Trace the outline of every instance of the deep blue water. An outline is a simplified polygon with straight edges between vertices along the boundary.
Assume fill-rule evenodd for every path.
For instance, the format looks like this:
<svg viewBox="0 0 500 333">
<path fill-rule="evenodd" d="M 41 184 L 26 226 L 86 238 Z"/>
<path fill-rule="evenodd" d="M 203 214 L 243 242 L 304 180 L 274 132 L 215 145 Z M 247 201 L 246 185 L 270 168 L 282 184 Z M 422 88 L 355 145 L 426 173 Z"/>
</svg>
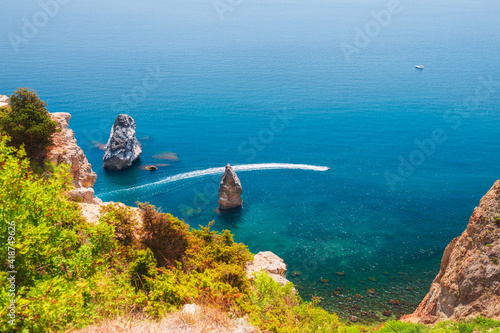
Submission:
<svg viewBox="0 0 500 333">
<path fill-rule="evenodd" d="M 255 253 L 270 249 L 287 262 L 290 277 L 307 300 L 313 295 L 324 297 L 322 305 L 345 316 L 354 303 L 361 305 L 361 311 L 380 311 L 387 308 L 398 314 L 411 311 L 425 294 L 438 271 L 442 252 L 451 239 L 462 233 L 475 206 L 500 174 L 499 134 L 500 78 L 500 3 L 485 0 L 401 1 L 397 11 L 379 32 L 372 30 L 368 45 L 362 45 L 349 62 L 343 54 L 342 45 L 354 45 L 355 28 L 375 27 L 371 12 L 387 9 L 390 1 L 325 1 L 317 0 L 233 2 L 232 11 L 225 11 L 221 20 L 211 0 L 197 1 L 69 1 L 45 22 L 39 2 L 31 1 L 4 4 L 0 30 L 0 94 L 10 94 L 18 87 L 31 86 L 48 103 L 50 112 L 69 112 L 73 115 L 70 125 L 98 176 L 94 190 L 105 200 L 126 202 L 147 201 L 185 220 L 194 227 L 214 220 L 216 229 L 229 229 Z M 327 172 L 296 170 L 264 170 L 238 173 L 243 186 L 244 207 L 240 213 L 216 215 L 218 175 L 187 179 L 129 191 L 109 192 L 156 182 L 181 173 L 223 166 L 228 164 L 289 163 L 331 167 Z M 118 113 L 127 113 L 137 121 L 137 136 L 142 139 L 143 153 L 141 161 L 131 169 L 119 172 L 106 172 L 101 168 L 103 152 L 94 146 L 107 140 L 111 126 Z M 166 151 L 177 153 L 180 161 L 157 161 L 151 156 Z M 153 173 L 138 169 L 141 164 L 170 163 Z M 399 175 L 400 157 L 417 165 Z M 39 24 L 38 32 L 22 31 L 24 21 Z M 11 42 L 12 33 L 24 39 L 16 51 Z M 387 301 L 396 298 L 406 303 L 395 309 Z M 415 140 L 427 142 L 427 154 L 421 151 Z M 375 297 L 366 297 L 366 289 L 375 288 Z M 398 176 L 391 187 L 386 174 Z M 440 143 L 428 144 L 434 132 Z M 422 72 L 414 68 L 418 63 L 426 66 Z M 301 271 L 301 276 L 291 277 L 291 271 Z M 330 280 L 328 285 L 317 281 L 321 278 Z"/>
</svg>

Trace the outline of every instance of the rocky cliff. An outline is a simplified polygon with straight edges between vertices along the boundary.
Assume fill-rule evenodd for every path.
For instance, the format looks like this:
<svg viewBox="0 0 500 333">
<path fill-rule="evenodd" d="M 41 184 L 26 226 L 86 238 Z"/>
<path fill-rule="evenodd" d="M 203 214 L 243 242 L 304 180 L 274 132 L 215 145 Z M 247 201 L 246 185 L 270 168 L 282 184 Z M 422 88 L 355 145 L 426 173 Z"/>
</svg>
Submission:
<svg viewBox="0 0 500 333">
<path fill-rule="evenodd" d="M 72 130 L 68 128 L 71 115 L 68 113 L 50 113 L 51 119 L 57 122 L 61 131 L 56 133 L 52 136 L 53 144 L 49 149 L 46 158 L 56 165 L 63 163 L 70 165 L 70 174 L 73 179 L 73 183 L 75 190 L 68 192 L 68 196 L 76 201 L 80 201 L 92 203 L 100 201 L 94 195 L 94 191 L 92 187 L 96 181 L 97 177 L 86 157 L 82 149 L 77 145 L 77 141 Z"/>
<path fill-rule="evenodd" d="M 237 208 L 242 206 L 243 202 L 241 198 L 242 188 L 240 181 L 238 177 L 232 168 L 228 163 L 226 166 L 225 172 L 221 178 L 219 190 L 219 209 L 224 210 Z"/>
<path fill-rule="evenodd" d="M 109 139 L 106 147 L 106 151 L 103 160 L 103 166 L 108 169 L 119 170 L 130 167 L 139 158 L 142 153 L 141 146 L 135 135 L 136 124 L 133 118 L 128 115 L 120 114 L 115 121 L 114 125 L 112 127 Z"/>
<path fill-rule="evenodd" d="M 444 252 L 439 273 L 433 282 L 429 292 L 413 314 L 402 317 L 403 321 L 429 324 L 444 320 L 452 320 L 456 321 L 471 318 L 480 315 L 500 320 L 500 179 L 494 185 L 481 200 L 479 205 L 474 211 L 469 221 L 467 228 L 460 237 L 453 239 Z"/>
<path fill-rule="evenodd" d="M 285 285 L 289 282 L 284 276 L 286 269 L 286 265 L 282 259 L 272 252 L 268 251 L 260 252 L 254 256 L 254 260 L 248 263 L 245 269 L 248 278 L 251 280 L 254 278 L 254 274 L 260 272 L 261 270 L 265 271 L 268 275 L 280 284 Z"/>
</svg>

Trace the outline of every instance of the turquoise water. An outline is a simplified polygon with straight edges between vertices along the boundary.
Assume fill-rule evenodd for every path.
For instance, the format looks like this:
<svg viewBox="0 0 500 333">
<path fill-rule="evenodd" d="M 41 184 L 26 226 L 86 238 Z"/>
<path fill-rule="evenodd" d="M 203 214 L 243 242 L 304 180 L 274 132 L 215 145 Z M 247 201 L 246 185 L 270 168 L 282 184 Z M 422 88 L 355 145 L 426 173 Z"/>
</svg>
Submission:
<svg viewBox="0 0 500 333">
<path fill-rule="evenodd" d="M 0 94 L 9 94 L 21 85 L 34 88 L 47 103 L 51 112 L 69 112 L 73 115 L 70 125 L 98 176 L 94 189 L 102 199 L 126 202 L 147 201 L 183 219 L 194 227 L 214 220 L 214 229 L 229 229 L 255 253 L 269 249 L 284 259 L 288 266 L 288 277 L 296 284 L 305 300 L 315 295 L 323 297 L 322 305 L 344 317 L 366 311 L 368 320 L 377 318 L 385 308 L 397 315 L 410 312 L 424 296 L 437 272 L 444 247 L 464 230 L 475 206 L 499 175 L 500 44 L 500 4 L 492 1 L 401 1 L 397 14 L 362 46 L 349 63 L 340 45 L 354 45 L 355 30 L 375 21 L 370 12 L 388 9 L 388 1 L 233 1 L 232 11 L 225 11 L 221 20 L 211 1 L 72 1 L 59 6 L 57 13 L 44 24 L 39 2 L 6 3 L 0 24 Z M 281 169 L 238 172 L 243 188 L 244 208 L 239 212 L 222 215 L 215 213 L 220 173 L 166 182 L 167 177 L 224 166 L 227 162 L 238 165 L 269 163 L 301 164 L 330 167 L 328 171 Z M 101 169 L 103 152 L 95 146 L 107 140 L 112 123 L 120 111 L 134 117 L 143 148 L 142 161 L 129 170 L 111 173 Z M 40 27 L 37 32 L 23 36 L 23 17 L 32 22 L 34 14 Z M 177 153 L 179 161 L 158 161 L 151 156 L 166 151 Z M 153 173 L 139 169 L 140 164 L 169 163 Z M 10 32 L 24 38 L 16 53 L 9 40 Z M 415 164 L 408 170 L 400 168 L 400 157 Z M 390 306 L 389 299 L 400 299 L 402 306 Z M 413 68 L 418 63 L 426 67 L 422 72 Z M 367 297 L 367 289 L 375 289 L 375 296 Z M 492 79 L 497 85 L 483 84 Z M 427 144 L 421 149 L 416 140 Z"/>
</svg>

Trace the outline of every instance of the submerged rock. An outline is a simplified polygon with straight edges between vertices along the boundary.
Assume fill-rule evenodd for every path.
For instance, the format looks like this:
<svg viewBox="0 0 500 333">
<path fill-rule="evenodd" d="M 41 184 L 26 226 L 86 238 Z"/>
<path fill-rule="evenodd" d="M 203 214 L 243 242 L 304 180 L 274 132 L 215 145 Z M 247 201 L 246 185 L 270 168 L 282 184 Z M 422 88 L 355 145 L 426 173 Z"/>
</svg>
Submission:
<svg viewBox="0 0 500 333">
<path fill-rule="evenodd" d="M 111 130 L 110 137 L 106 146 L 106 151 L 103 160 L 103 166 L 107 169 L 119 170 L 130 167 L 140 156 L 142 152 L 141 146 L 138 140 L 137 140 L 135 132 L 136 126 L 134 119 L 128 115 L 119 114 Z"/>
<path fill-rule="evenodd" d="M 178 157 L 177 153 L 169 152 L 161 152 L 163 153 L 156 154 L 152 156 L 155 159 L 173 161 L 179 161 L 179 157 Z"/>
<path fill-rule="evenodd" d="M 500 319 L 500 267 L 498 263 L 500 256 L 500 179 L 493 186 L 481 200 L 479 206 L 475 208 L 468 225 L 462 235 L 452 240 L 444 251 L 440 271 L 432 283 L 430 290 L 413 314 L 401 317 L 402 321 L 430 324 L 445 320 L 462 321 L 479 315 L 495 319 Z"/>
<path fill-rule="evenodd" d="M 242 206 L 243 202 L 241 198 L 242 188 L 240 181 L 238 177 L 229 164 L 227 163 L 225 172 L 221 178 L 219 190 L 219 210 L 226 210 L 231 209 L 238 208 Z"/>
</svg>

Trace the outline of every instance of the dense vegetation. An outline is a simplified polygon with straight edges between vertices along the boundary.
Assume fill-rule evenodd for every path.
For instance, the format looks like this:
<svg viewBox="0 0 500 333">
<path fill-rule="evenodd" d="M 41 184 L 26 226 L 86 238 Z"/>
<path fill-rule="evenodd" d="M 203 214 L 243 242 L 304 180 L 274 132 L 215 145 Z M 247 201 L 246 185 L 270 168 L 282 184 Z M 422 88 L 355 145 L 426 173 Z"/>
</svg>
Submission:
<svg viewBox="0 0 500 333">
<path fill-rule="evenodd" d="M 51 120 L 48 112 L 46 108 L 47 104 L 39 98 L 37 93 L 26 88 L 18 88 L 10 97 L 10 108 L 3 108 L 0 112 L 0 128 L 11 137 L 10 144 L 18 148 L 23 144 L 27 154 L 32 160 L 39 160 L 43 159 L 47 149 L 52 143 L 51 137 L 57 128 L 57 123 Z"/>
</svg>

